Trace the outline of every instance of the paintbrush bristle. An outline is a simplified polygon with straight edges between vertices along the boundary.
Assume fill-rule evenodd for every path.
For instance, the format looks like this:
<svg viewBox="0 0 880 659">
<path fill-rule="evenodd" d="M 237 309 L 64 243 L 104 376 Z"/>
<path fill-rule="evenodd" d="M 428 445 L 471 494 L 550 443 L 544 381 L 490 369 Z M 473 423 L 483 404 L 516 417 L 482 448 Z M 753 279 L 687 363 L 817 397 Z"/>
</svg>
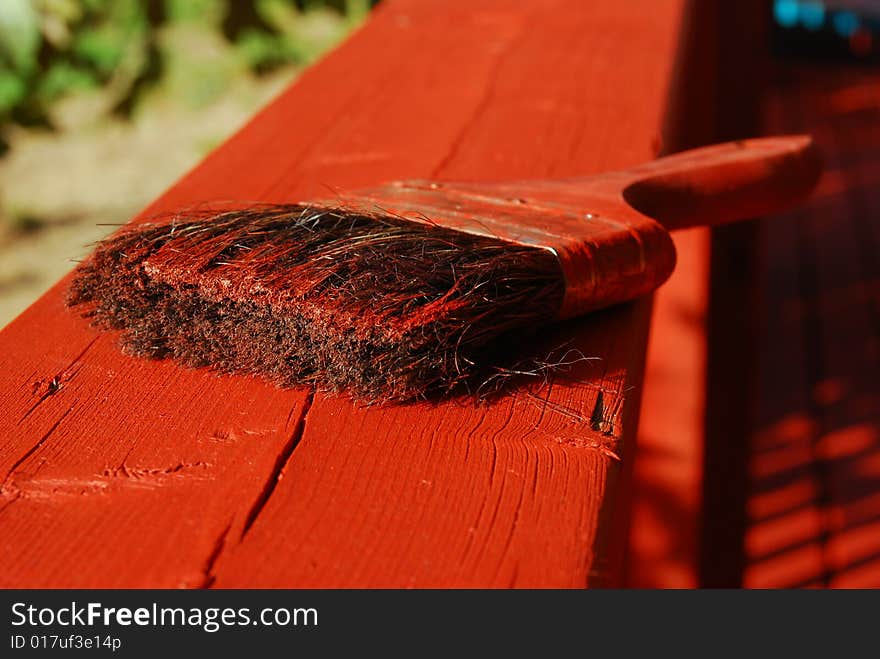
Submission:
<svg viewBox="0 0 880 659">
<path fill-rule="evenodd" d="M 293 205 L 262 205 L 239 210 L 193 212 L 154 223 L 128 226 L 102 242 L 76 273 L 67 299 L 102 327 L 120 329 L 123 346 L 135 355 L 174 359 L 189 366 L 209 366 L 224 372 L 260 374 L 283 386 L 310 385 L 322 390 L 346 391 L 364 402 L 398 401 L 478 389 L 505 361 L 498 351 L 513 338 L 553 319 L 562 301 L 564 286 L 558 261 L 551 252 L 387 215 Z"/>
</svg>

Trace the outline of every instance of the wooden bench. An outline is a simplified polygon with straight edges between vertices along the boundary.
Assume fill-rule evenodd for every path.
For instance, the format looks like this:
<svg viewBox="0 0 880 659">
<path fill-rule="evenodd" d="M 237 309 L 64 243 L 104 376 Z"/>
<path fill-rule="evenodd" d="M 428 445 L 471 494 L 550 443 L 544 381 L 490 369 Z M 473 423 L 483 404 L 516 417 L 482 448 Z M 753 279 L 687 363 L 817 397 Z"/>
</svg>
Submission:
<svg viewBox="0 0 880 659">
<path fill-rule="evenodd" d="M 519 391 L 490 405 L 431 404 L 362 408 L 344 398 L 274 388 L 262 381 L 131 358 L 120 352 L 113 336 L 98 333 L 63 307 L 64 279 L 0 334 L 0 587 L 579 587 L 601 585 L 695 585 L 698 571 L 698 517 L 706 373 L 705 338 L 710 241 L 699 231 L 678 237 L 681 263 L 673 281 L 660 297 L 647 384 L 642 385 L 652 299 L 644 299 L 559 326 L 551 339 L 598 357 L 538 391 Z M 621 167 L 738 132 L 719 118 L 728 89 L 718 82 L 725 66 L 719 44 L 735 35 L 730 17 L 757 17 L 760 4 L 655 0 L 643 12 L 620 0 L 523 2 L 512 0 L 385 0 L 365 27 L 302 77 L 244 128 L 143 212 L 150 214 L 210 200 L 290 201 L 397 178 L 497 179 L 571 176 Z M 672 540 L 650 527 L 659 518 L 651 484 L 675 492 L 682 529 Z M 632 487 L 639 405 L 645 387 L 644 438 L 657 454 L 673 446 L 673 459 L 639 459 L 639 486 Z M 630 541 L 630 520 L 639 528 Z"/>
</svg>

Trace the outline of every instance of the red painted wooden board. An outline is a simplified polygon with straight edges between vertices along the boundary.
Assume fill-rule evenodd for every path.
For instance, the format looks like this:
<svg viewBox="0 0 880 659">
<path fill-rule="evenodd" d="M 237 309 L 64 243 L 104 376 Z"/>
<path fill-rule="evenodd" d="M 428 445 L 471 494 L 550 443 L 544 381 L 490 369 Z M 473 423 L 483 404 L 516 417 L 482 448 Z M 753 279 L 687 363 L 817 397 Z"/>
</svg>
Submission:
<svg viewBox="0 0 880 659">
<path fill-rule="evenodd" d="M 699 535 L 702 506 L 701 490 L 704 431 L 706 364 L 706 332 L 709 274 L 710 230 L 699 228 L 673 235 L 679 257 L 676 271 L 656 295 L 649 343 L 633 479 L 633 497 L 630 542 L 627 554 L 626 583 L 630 587 L 651 588 L 693 588 L 699 585 Z"/>
<path fill-rule="evenodd" d="M 112 336 L 99 335 L 62 307 L 64 281 L 0 333 L 0 586 L 580 586 L 614 582 L 621 554 L 620 493 L 628 476 L 650 304 L 645 300 L 561 326 L 546 344 L 565 342 L 596 358 L 537 392 L 523 390 L 482 408 L 457 403 L 361 409 L 344 399 L 276 389 L 252 378 L 227 377 L 129 358 L 117 352 Z M 507 0 L 451 3 L 440 0 L 388 0 L 364 29 L 311 71 L 146 211 L 150 213 L 215 199 L 285 201 L 398 178 L 426 177 L 468 180 L 571 176 L 631 165 L 654 156 L 663 138 L 686 2 L 660 0 L 646 13 L 614 0 L 524 3 Z"/>
</svg>

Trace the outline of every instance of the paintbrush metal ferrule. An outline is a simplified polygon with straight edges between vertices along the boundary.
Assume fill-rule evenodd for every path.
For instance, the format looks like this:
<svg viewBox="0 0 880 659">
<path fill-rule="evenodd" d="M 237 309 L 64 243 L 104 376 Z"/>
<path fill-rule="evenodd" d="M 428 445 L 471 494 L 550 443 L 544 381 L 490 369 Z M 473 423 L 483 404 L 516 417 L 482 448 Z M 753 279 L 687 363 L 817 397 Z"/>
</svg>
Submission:
<svg viewBox="0 0 880 659">
<path fill-rule="evenodd" d="M 674 269 L 675 249 L 668 232 L 657 222 L 626 207 L 622 200 L 606 199 L 598 194 L 580 204 L 551 201 L 560 191 L 534 182 L 525 182 L 515 187 L 516 196 L 499 196 L 480 191 L 481 184 L 417 181 L 401 181 L 318 203 L 319 207 L 342 207 L 355 211 L 391 214 L 415 222 L 422 222 L 456 231 L 550 251 L 557 258 L 564 284 L 564 297 L 552 320 L 568 319 L 649 293 L 665 281 Z"/>
</svg>

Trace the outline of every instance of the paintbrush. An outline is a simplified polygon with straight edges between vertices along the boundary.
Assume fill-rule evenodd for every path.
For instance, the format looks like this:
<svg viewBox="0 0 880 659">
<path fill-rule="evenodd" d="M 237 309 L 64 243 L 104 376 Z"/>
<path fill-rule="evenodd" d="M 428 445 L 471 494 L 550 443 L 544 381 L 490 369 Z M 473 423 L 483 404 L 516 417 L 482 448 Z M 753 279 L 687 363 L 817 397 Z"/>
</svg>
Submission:
<svg viewBox="0 0 880 659">
<path fill-rule="evenodd" d="M 822 164 L 810 137 L 791 136 L 732 142 L 679 153 L 629 169 L 582 178 L 494 183 L 406 181 L 339 195 L 336 199 L 174 213 L 157 221 L 129 225 L 98 244 L 93 254 L 77 268 L 67 300 L 100 327 L 121 330 L 121 343 L 128 352 L 226 372 L 260 374 L 283 386 L 310 385 L 326 391 L 346 391 L 363 402 L 401 401 L 465 390 L 472 392 L 510 370 L 510 348 L 536 328 L 645 295 L 661 284 L 673 270 L 676 255 L 668 230 L 722 223 L 779 212 L 805 197 L 817 181 Z"/>
</svg>

